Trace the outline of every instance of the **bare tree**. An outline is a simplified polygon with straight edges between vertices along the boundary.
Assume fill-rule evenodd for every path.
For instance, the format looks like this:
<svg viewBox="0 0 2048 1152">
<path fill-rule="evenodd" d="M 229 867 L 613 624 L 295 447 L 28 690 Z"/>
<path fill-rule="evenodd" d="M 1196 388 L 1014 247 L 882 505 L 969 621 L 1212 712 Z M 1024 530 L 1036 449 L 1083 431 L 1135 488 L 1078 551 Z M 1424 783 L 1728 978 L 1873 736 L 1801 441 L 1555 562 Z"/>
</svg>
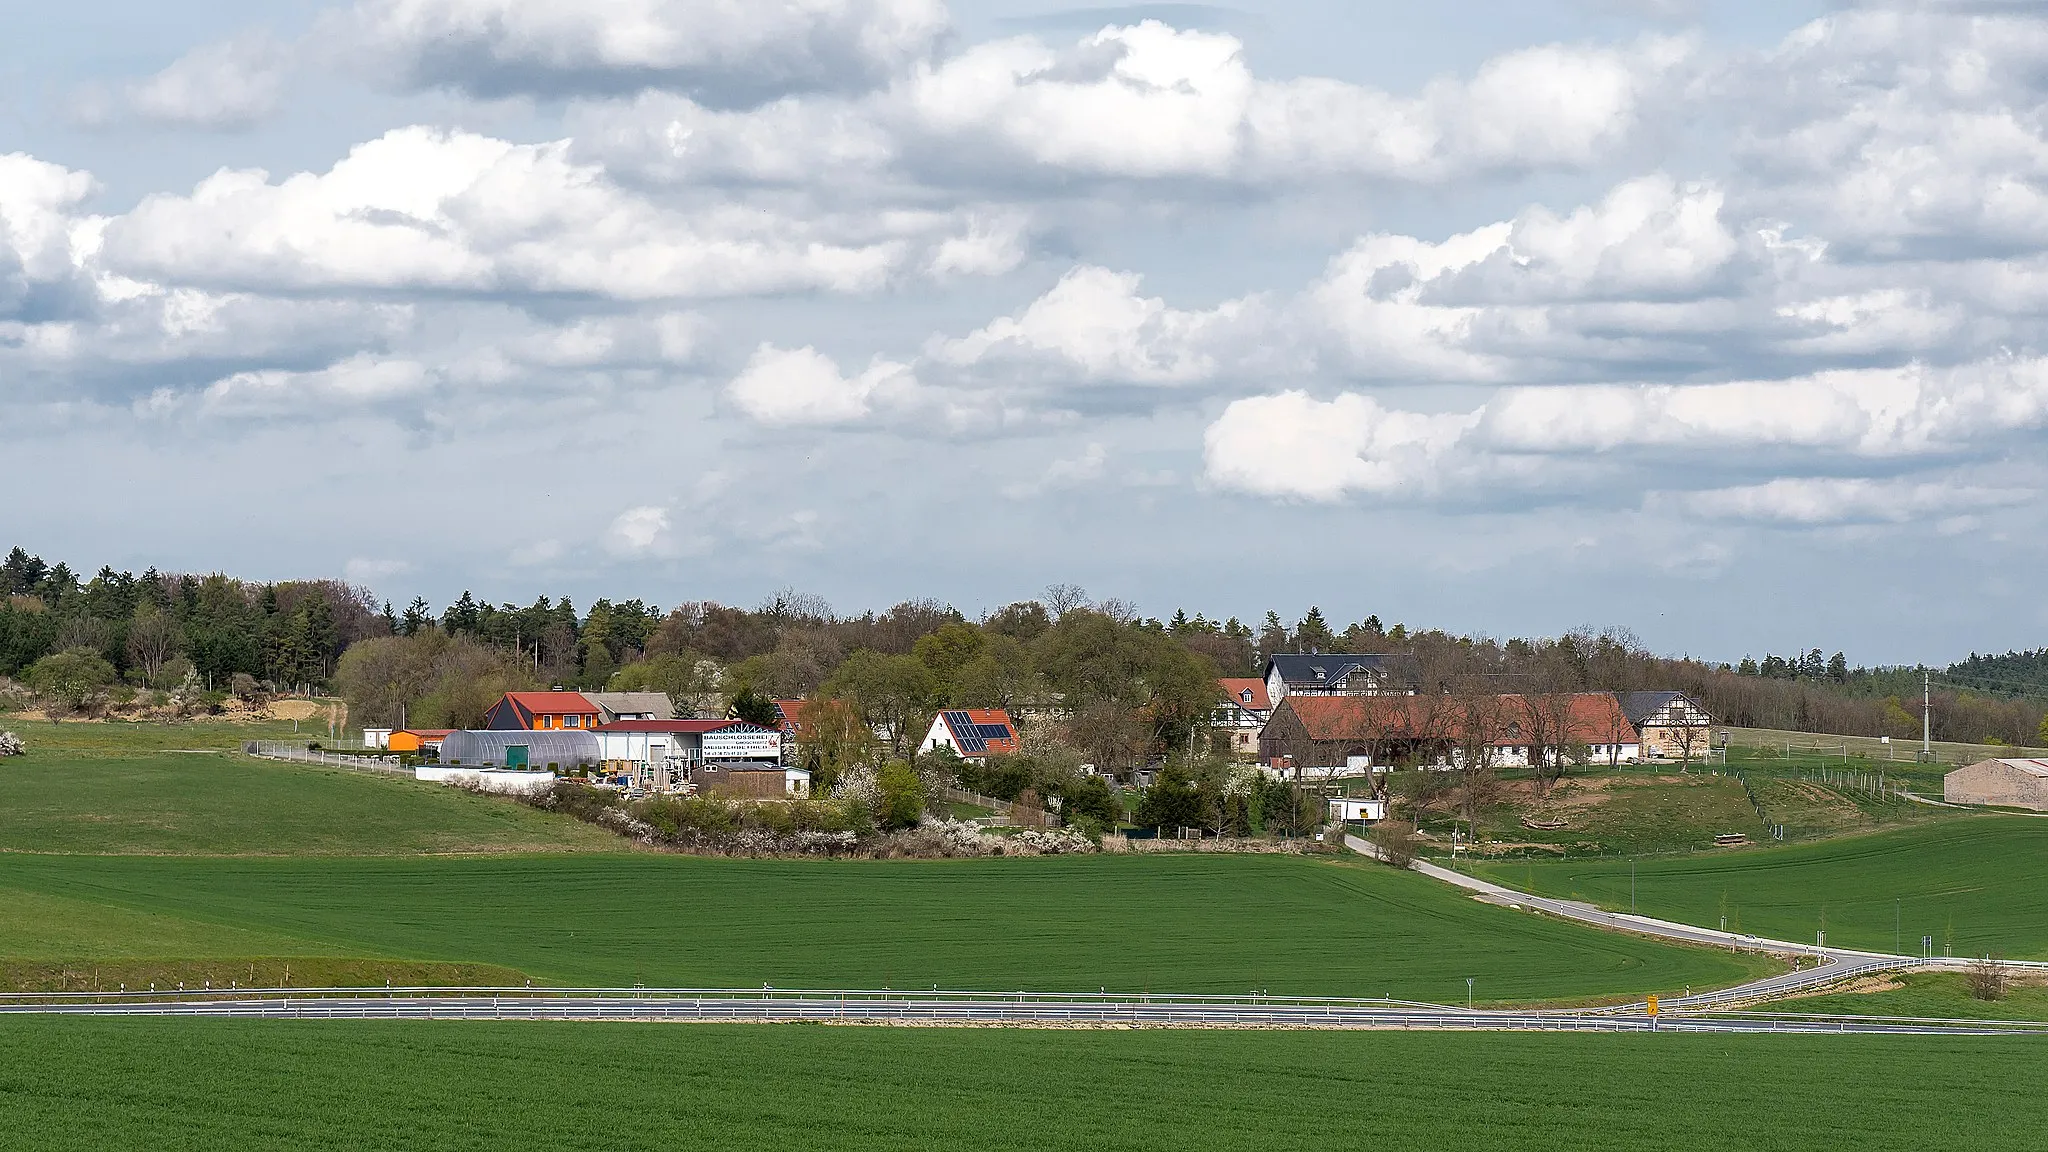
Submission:
<svg viewBox="0 0 2048 1152">
<path fill-rule="evenodd" d="M 2001 955 L 1988 954 L 1981 959 L 1970 963 L 1966 979 L 1972 995 L 1976 999 L 1989 1002 L 2003 999 L 2007 993 L 2009 981 L 2009 971 Z"/>
<path fill-rule="evenodd" d="M 1056 620 L 1075 608 L 1086 607 L 1089 603 L 1085 590 L 1078 585 L 1065 583 L 1049 585 L 1045 590 L 1043 604 Z"/>
<path fill-rule="evenodd" d="M 131 662 L 142 671 L 146 683 L 156 685 L 167 663 L 177 655 L 183 644 L 182 630 L 174 619 L 153 605 L 146 602 L 138 608 L 130 625 L 126 646 Z"/>
<path fill-rule="evenodd" d="M 1670 717 L 1674 724 L 1673 738 L 1679 746 L 1681 753 L 1681 774 L 1686 774 L 1696 751 L 1703 750 L 1707 733 L 1705 726 L 1693 723 L 1693 710 L 1688 699 L 1681 697 L 1671 702 Z"/>
</svg>

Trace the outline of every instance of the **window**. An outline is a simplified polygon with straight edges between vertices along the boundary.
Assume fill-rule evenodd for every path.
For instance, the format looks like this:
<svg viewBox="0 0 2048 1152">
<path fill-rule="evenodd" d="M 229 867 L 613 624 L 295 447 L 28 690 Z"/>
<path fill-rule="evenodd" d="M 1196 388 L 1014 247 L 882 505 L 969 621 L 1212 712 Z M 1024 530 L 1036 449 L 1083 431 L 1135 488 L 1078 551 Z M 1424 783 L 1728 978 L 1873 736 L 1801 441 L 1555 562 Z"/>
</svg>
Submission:
<svg viewBox="0 0 2048 1152">
<path fill-rule="evenodd" d="M 581 726 L 582 717 L 578 715 L 569 715 L 564 718 L 566 727 L 571 728 L 577 728 Z"/>
<path fill-rule="evenodd" d="M 548 729 L 553 727 L 553 717 L 544 715 L 536 718 L 536 727 L 542 729 Z"/>
<path fill-rule="evenodd" d="M 1247 689 L 1243 689 L 1240 694 L 1241 700 L 1243 704 L 1248 705 L 1252 704 L 1253 696 L 1252 690 Z"/>
</svg>

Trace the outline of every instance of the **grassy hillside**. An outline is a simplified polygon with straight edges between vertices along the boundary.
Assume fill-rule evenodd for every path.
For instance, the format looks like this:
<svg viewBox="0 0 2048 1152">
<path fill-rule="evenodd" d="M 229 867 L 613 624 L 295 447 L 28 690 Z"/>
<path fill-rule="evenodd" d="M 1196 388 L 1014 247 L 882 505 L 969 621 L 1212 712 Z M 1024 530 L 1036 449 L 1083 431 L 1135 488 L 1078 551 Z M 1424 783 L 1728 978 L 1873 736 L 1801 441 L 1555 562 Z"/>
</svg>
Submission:
<svg viewBox="0 0 2048 1152">
<path fill-rule="evenodd" d="M 2048 984 L 2040 983 L 2035 973 L 2023 973 L 2009 988 L 2007 997 L 1992 1002 L 1971 997 L 1964 973 L 1917 972 L 1860 981 L 1850 990 L 1780 1001 L 1772 1007 L 1786 1012 L 1854 1015 L 1882 1015 L 1948 1019 L 2048 1020 Z"/>
<path fill-rule="evenodd" d="M 433 853 L 623 847 L 617 838 L 582 824 L 505 802 L 399 778 L 250 758 L 233 751 L 243 740 L 287 736 L 291 725 L 70 723 L 21 729 L 30 755 L 0 761 L 0 851 L 147 854 Z"/>
<path fill-rule="evenodd" d="M 1915 954 L 1922 935 L 1932 935 L 1938 955 L 1946 944 L 1957 956 L 1999 951 L 2013 958 L 2048 959 L 2048 820 L 2014 816 L 1971 816 L 1893 831 L 1806 844 L 1738 850 L 1715 855 L 1645 859 L 1635 863 L 1635 905 L 1642 914 L 1713 927 L 1726 915 L 1730 929 L 1807 942 L 1824 925 L 1832 945 L 1890 951 L 1896 941 Z M 1613 910 L 1630 907 L 1630 860 L 1486 863 L 1473 866 L 1475 874 L 1541 894 L 1587 900 Z"/>
<path fill-rule="evenodd" d="M 111 948 L 130 956 L 362 956 L 507 965 L 550 983 L 690 986 L 931 987 L 991 989 L 1314 993 L 1463 1002 L 1469 975 L 1483 1001 L 1586 999 L 1732 983 L 1762 971 L 1763 961 L 1711 950 L 1683 949 L 1479 904 L 1424 878 L 1374 865 L 1249 856 L 1120 856 L 908 862 L 722 860 L 675 856 L 582 854 L 539 857 L 267 859 L 0 856 L 0 901 L 26 913 L 0 920 L 0 959 L 79 960 Z"/>
<path fill-rule="evenodd" d="M 819 1149 L 1262 1149 L 1334 1146 L 1465 1147 L 1502 1150 L 1692 1148 L 1917 1150 L 1932 1147 L 2034 1149 L 2048 1117 L 2048 1098 L 2012 1069 L 2031 1066 L 2040 1046 L 2025 1038 L 1658 1036 L 918 1029 L 776 1026 L 6 1019 L 0 1021 L 0 1076 L 8 1122 L 0 1131 L 0 1149 L 282 1149 Z"/>
</svg>

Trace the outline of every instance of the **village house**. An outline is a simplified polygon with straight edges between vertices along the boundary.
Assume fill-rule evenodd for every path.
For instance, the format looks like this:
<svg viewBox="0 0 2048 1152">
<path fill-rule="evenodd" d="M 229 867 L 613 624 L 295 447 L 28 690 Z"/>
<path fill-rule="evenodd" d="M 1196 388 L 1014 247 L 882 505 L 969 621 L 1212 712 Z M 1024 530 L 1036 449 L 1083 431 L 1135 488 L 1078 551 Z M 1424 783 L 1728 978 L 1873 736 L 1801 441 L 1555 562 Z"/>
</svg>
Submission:
<svg viewBox="0 0 2048 1152">
<path fill-rule="evenodd" d="M 940 712 L 935 718 L 920 748 L 920 752 L 948 748 L 964 760 L 981 761 L 990 755 L 1010 754 L 1019 750 L 1016 729 L 1003 709 L 955 709 Z"/>
<path fill-rule="evenodd" d="M 1260 738 L 1260 761 L 1296 778 L 1358 775 L 1399 766 L 1449 767 L 1477 754 L 1496 767 L 1526 767 L 1539 758 L 1553 764 L 1561 754 L 1584 758 L 1586 763 L 1613 765 L 1636 762 L 1641 754 L 1639 737 L 1611 693 L 1573 693 L 1548 696 L 1496 695 L 1472 699 L 1440 695 L 1295 695 L 1279 702 Z"/>
<path fill-rule="evenodd" d="M 1210 716 L 1210 728 L 1226 738 L 1232 754 L 1247 759 L 1257 758 L 1259 735 L 1271 715 L 1273 708 L 1266 681 L 1255 677 L 1233 678 L 1228 677 L 1217 680 L 1222 702 Z"/>
<path fill-rule="evenodd" d="M 1289 695 L 1321 696 L 1330 695 L 1412 695 L 1420 686 L 1420 665 L 1412 654 L 1308 654 L 1275 654 L 1267 659 L 1263 676 L 1270 707 L 1276 707 Z"/>
<path fill-rule="evenodd" d="M 485 713 L 485 728 L 492 730 L 590 730 L 601 723 L 599 707 L 582 693 L 559 690 L 551 691 L 528 691 L 508 692 Z"/>
<path fill-rule="evenodd" d="M 1711 744 L 1712 717 L 1686 694 L 1674 691 L 1614 693 L 1624 714 L 1640 733 L 1643 758 L 1689 761 L 1703 760 Z"/>
</svg>

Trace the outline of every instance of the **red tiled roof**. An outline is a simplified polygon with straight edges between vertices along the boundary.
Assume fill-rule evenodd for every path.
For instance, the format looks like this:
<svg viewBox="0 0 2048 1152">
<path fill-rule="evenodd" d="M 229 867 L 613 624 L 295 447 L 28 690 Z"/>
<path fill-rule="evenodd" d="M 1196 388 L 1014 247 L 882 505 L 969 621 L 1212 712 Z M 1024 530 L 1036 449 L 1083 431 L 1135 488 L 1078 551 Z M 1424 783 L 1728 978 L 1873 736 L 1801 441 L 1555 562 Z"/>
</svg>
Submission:
<svg viewBox="0 0 2048 1152">
<path fill-rule="evenodd" d="M 600 712 L 598 707 L 579 692 L 563 691 L 516 691 L 506 693 L 506 697 L 530 714 L 537 715 L 587 714 Z"/>
<path fill-rule="evenodd" d="M 392 734 L 405 733 L 425 739 L 443 739 L 456 730 L 427 729 L 418 729 L 408 728 L 398 730 Z"/>
<path fill-rule="evenodd" d="M 1417 739 L 1456 740 L 1464 734 L 1468 720 L 1468 703 L 1448 696 L 1289 696 L 1280 705 L 1298 715 L 1312 740 L 1333 741 L 1380 739 Z M 1570 696 L 1567 731 L 1570 738 L 1591 743 L 1634 743 L 1639 739 L 1612 693 L 1587 692 Z M 1503 733 L 1495 738 L 1496 745 L 1528 744 L 1534 725 L 1531 701 L 1521 695 L 1488 697 L 1499 710 L 1497 719 Z M 1520 724 L 1519 734 L 1505 734 L 1509 723 Z M 1546 707 L 1544 699 L 1539 697 L 1533 707 Z"/>
<path fill-rule="evenodd" d="M 1219 687 L 1232 703 L 1254 710 L 1267 711 L 1272 709 L 1266 682 L 1259 678 L 1241 678 L 1227 677 L 1218 679 Z M 1252 694 L 1247 704 L 1242 694 L 1247 690 Z"/>
<path fill-rule="evenodd" d="M 953 727 L 949 715 L 964 712 L 969 721 L 977 725 L 1002 725 L 1012 734 L 1007 738 L 985 738 L 986 751 L 991 754 L 1011 754 L 1019 750 L 1015 724 L 1004 709 L 968 709 L 944 709 L 940 714 L 950 731 Z M 953 732 L 955 741 L 964 744 L 963 733 Z"/>
</svg>

